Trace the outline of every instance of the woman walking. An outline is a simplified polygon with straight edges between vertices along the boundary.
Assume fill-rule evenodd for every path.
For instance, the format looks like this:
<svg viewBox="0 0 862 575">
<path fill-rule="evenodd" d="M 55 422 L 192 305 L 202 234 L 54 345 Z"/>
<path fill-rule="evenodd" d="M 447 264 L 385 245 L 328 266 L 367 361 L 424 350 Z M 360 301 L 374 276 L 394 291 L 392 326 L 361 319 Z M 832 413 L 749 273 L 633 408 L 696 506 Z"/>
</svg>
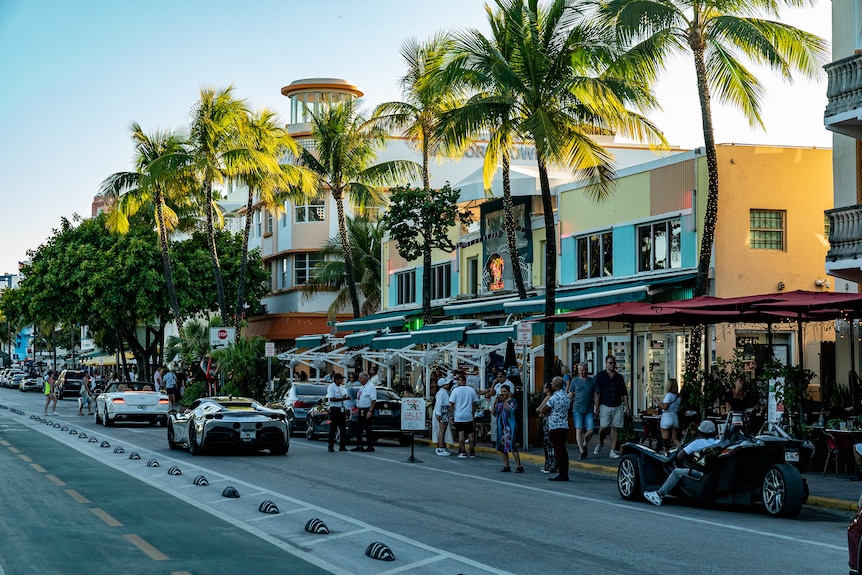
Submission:
<svg viewBox="0 0 862 575">
<path fill-rule="evenodd" d="M 544 458 L 545 458 L 544 464 L 541 470 L 542 473 L 551 473 L 557 471 L 557 463 L 554 455 L 553 446 L 550 439 L 550 433 L 547 416 L 542 411 L 547 402 L 553 394 L 552 386 L 550 382 L 546 382 L 543 387 L 544 395 L 542 402 L 536 410 L 540 419 L 543 437 Z"/>
<path fill-rule="evenodd" d="M 53 415 L 57 415 L 56 409 L 58 400 L 56 393 L 55 381 L 53 375 L 53 371 L 49 370 L 46 375 L 44 381 L 44 393 L 46 397 L 46 402 L 44 410 L 44 415 L 48 415 L 48 407 L 53 401 Z"/>
<path fill-rule="evenodd" d="M 524 473 L 515 439 L 516 429 L 515 415 L 517 406 L 517 402 L 511 395 L 507 386 L 503 386 L 496 399 L 495 408 L 497 419 L 497 449 L 501 454 L 505 466 L 499 471 L 504 472 L 510 472 L 509 453 L 513 455 L 517 466 L 515 472 Z"/>
</svg>

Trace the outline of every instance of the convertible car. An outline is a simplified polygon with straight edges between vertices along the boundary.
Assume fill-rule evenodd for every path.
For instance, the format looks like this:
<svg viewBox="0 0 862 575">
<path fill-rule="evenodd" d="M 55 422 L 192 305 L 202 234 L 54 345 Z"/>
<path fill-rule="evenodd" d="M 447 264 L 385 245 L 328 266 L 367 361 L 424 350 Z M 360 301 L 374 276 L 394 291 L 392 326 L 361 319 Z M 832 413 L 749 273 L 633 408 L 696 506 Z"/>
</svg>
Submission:
<svg viewBox="0 0 862 575">
<path fill-rule="evenodd" d="M 167 435 L 169 448 L 174 449 L 187 447 L 192 455 L 199 455 L 214 448 L 240 448 L 248 450 L 260 450 L 267 449 L 272 455 L 285 455 L 289 448 L 289 429 L 284 410 L 270 409 L 252 399 L 231 396 L 229 397 L 208 397 L 197 399 L 185 412 L 171 412 L 169 416 Z"/>
<path fill-rule="evenodd" d="M 112 382 L 102 391 L 97 393 L 95 400 L 95 422 L 109 426 L 113 426 L 117 422 L 147 422 L 153 425 L 157 424 L 166 425 L 170 404 L 168 396 L 154 391 L 153 385 L 143 382 L 127 381 L 123 382 Z"/>
<path fill-rule="evenodd" d="M 696 502 L 738 505 L 753 505 L 762 503 L 767 513 L 773 516 L 792 517 L 798 514 L 808 496 L 807 484 L 800 473 L 806 469 L 814 448 L 811 444 L 791 437 L 779 427 L 769 423 L 756 436 L 748 430 L 746 415 L 740 411 L 728 414 L 720 444 L 691 454 L 682 464 L 675 459 L 676 451 L 663 455 L 641 444 L 627 443 L 623 446 L 617 477 L 618 489 L 622 498 L 628 500 L 643 499 L 643 491 L 655 491 L 662 485 L 676 465 L 684 464 L 703 473 L 701 477 L 684 477 L 669 495 Z"/>
</svg>

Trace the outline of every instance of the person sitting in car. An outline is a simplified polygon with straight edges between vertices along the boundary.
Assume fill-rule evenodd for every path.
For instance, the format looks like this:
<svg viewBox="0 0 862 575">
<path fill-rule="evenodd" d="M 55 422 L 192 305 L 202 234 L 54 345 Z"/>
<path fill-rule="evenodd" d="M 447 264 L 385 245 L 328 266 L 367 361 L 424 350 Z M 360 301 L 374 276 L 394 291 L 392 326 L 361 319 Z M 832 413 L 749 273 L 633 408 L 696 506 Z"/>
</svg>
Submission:
<svg viewBox="0 0 862 575">
<path fill-rule="evenodd" d="M 716 436 L 716 424 L 709 420 L 703 420 L 698 427 L 698 438 L 679 449 L 674 458 L 679 463 L 683 463 L 686 457 L 702 450 L 718 444 L 719 440 Z M 657 491 L 645 491 L 643 494 L 645 498 L 656 506 L 660 506 L 664 497 L 673 490 L 683 477 L 691 477 L 698 480 L 703 476 L 703 472 L 684 466 L 673 470 L 664 483 Z"/>
</svg>

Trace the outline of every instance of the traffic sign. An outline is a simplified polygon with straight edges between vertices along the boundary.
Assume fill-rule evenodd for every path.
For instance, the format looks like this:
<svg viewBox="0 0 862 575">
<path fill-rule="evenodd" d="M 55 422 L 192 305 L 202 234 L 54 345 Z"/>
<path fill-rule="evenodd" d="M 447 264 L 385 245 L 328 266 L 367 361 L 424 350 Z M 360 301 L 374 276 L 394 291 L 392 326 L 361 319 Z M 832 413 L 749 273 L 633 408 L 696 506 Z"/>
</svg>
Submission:
<svg viewBox="0 0 862 575">
<path fill-rule="evenodd" d="M 265 342 L 265 357 L 274 357 L 275 355 L 275 346 L 274 342 Z"/>
<path fill-rule="evenodd" d="M 517 327 L 517 345 L 529 346 L 532 342 L 532 323 L 526 322 L 520 322 Z"/>
<path fill-rule="evenodd" d="M 236 332 L 235 328 L 219 327 L 212 327 L 210 330 L 210 346 L 214 349 L 225 347 L 227 346 L 235 340 Z"/>
</svg>

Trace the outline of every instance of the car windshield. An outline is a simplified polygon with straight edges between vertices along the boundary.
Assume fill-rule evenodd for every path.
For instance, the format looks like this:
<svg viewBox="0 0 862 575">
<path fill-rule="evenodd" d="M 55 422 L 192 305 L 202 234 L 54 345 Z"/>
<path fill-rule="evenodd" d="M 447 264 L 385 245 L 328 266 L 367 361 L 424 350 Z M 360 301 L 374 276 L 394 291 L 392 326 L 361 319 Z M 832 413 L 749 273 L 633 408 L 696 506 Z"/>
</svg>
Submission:
<svg viewBox="0 0 862 575">
<path fill-rule="evenodd" d="M 294 387 L 296 395 L 315 396 L 321 397 L 326 395 L 327 386 L 321 385 L 295 384 Z"/>
<path fill-rule="evenodd" d="M 78 380 L 83 379 L 85 372 L 83 371 L 67 371 L 64 376 L 67 380 L 71 379 Z"/>
</svg>

